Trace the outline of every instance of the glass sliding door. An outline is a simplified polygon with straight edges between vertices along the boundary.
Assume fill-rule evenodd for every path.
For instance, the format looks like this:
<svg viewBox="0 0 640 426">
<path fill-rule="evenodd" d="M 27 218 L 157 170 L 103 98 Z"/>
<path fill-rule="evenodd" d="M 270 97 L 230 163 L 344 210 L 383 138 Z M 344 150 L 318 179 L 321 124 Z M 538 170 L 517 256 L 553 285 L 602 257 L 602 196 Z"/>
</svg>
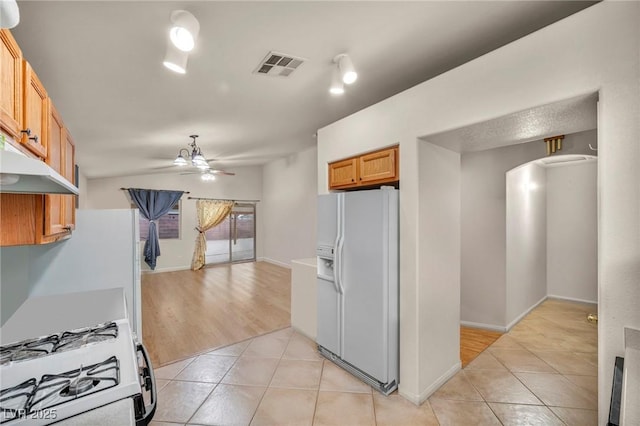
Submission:
<svg viewBox="0 0 640 426">
<path fill-rule="evenodd" d="M 233 208 L 229 216 L 220 224 L 205 233 L 207 241 L 206 264 L 212 264 L 251 261 L 255 261 L 256 232 L 255 209 L 255 204 L 236 204 Z"/>
</svg>

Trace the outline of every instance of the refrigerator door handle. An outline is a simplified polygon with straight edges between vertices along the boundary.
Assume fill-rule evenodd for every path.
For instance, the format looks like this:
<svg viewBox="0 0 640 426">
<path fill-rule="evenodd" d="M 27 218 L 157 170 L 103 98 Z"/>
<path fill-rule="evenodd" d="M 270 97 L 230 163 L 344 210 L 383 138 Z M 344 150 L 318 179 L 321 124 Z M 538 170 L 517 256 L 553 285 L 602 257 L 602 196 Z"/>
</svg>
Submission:
<svg viewBox="0 0 640 426">
<path fill-rule="evenodd" d="M 336 283 L 337 289 L 340 294 L 344 294 L 344 290 L 342 280 L 343 271 L 342 270 L 342 256 L 343 250 L 344 240 L 341 235 L 338 242 L 337 254 L 336 252 L 335 258 L 340 260 L 338 263 L 337 271 L 336 278 L 337 276 Z"/>
<path fill-rule="evenodd" d="M 340 236 L 341 235 L 337 235 L 336 238 L 334 245 L 333 256 L 334 260 L 333 267 L 333 281 L 336 287 L 336 292 L 340 292 L 338 285 L 339 274 L 340 260 L 338 253 L 339 248 Z"/>
<path fill-rule="evenodd" d="M 336 291 L 340 294 L 343 294 L 342 281 L 342 255 L 343 233 L 343 224 L 344 194 L 339 194 L 337 198 L 337 230 L 338 230 L 336 238 L 334 256 L 334 282 L 336 287 Z"/>
</svg>

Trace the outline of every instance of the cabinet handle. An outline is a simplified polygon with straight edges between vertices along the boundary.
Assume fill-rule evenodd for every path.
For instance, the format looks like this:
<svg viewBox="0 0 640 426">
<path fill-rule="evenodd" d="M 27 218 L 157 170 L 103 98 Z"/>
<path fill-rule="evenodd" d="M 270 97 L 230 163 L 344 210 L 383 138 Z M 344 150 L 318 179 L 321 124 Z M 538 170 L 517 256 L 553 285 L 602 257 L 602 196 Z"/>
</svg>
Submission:
<svg viewBox="0 0 640 426">
<path fill-rule="evenodd" d="M 351 179 L 352 182 L 354 182 L 354 179 Z"/>
<path fill-rule="evenodd" d="M 32 129 L 28 128 L 20 131 L 22 132 L 20 133 L 26 134 L 28 136 L 32 135 L 31 134 L 31 130 Z"/>
<path fill-rule="evenodd" d="M 71 226 L 66 226 L 61 229 L 64 229 L 66 231 L 71 231 Z"/>
<path fill-rule="evenodd" d="M 30 140 L 34 141 L 37 145 L 38 141 L 38 136 L 36 135 L 32 137 L 29 137 L 29 141 Z"/>
</svg>

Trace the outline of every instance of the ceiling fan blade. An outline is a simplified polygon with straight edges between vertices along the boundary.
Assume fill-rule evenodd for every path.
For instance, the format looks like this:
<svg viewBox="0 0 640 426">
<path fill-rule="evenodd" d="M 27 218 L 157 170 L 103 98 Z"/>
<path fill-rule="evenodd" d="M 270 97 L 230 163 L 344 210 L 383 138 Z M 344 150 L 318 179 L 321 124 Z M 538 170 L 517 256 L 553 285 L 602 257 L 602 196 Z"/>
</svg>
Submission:
<svg viewBox="0 0 640 426">
<path fill-rule="evenodd" d="M 211 170 L 208 172 L 213 174 L 220 175 L 224 175 L 233 176 L 236 174 L 233 172 L 228 172 L 223 170 L 219 170 L 215 169 L 217 170 Z"/>
</svg>

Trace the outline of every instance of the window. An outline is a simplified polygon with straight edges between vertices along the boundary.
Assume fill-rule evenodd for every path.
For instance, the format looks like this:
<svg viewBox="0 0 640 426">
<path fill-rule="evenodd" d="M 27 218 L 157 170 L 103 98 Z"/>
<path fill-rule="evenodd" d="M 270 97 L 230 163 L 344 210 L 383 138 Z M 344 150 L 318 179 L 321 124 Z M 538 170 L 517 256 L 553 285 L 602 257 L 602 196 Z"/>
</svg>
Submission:
<svg viewBox="0 0 640 426">
<path fill-rule="evenodd" d="M 159 237 L 161 239 L 180 239 L 180 202 L 177 202 L 168 213 L 161 217 L 156 221 Z M 140 214 L 139 222 L 140 228 L 140 240 L 147 240 L 149 232 L 149 221 Z M 138 208 L 133 203 L 131 208 Z"/>
</svg>

